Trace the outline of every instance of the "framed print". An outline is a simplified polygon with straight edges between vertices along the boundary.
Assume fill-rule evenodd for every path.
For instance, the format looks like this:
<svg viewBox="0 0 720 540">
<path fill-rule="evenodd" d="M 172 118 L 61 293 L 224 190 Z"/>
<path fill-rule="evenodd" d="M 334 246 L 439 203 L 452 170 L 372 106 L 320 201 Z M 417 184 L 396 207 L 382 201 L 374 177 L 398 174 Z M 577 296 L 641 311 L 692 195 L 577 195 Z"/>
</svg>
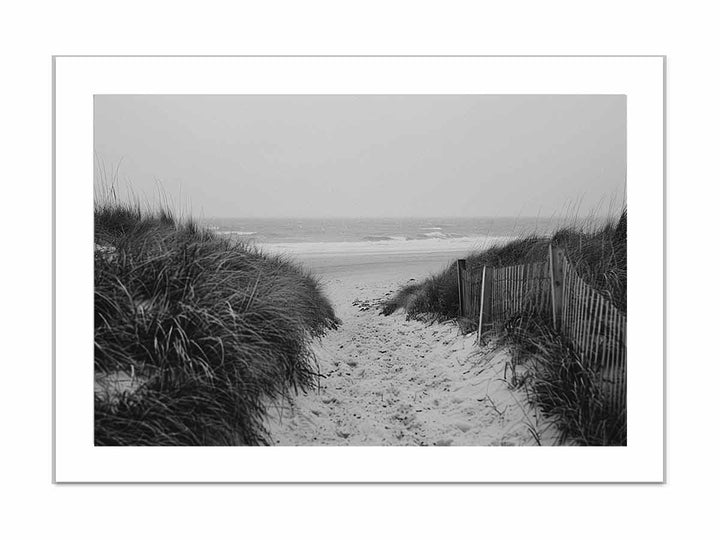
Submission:
<svg viewBox="0 0 720 540">
<path fill-rule="evenodd" d="M 60 57 L 54 58 L 55 316 L 55 482 L 78 482 L 412 482 L 475 483 L 662 482 L 664 478 L 664 57 L 414 56 Z"/>
</svg>

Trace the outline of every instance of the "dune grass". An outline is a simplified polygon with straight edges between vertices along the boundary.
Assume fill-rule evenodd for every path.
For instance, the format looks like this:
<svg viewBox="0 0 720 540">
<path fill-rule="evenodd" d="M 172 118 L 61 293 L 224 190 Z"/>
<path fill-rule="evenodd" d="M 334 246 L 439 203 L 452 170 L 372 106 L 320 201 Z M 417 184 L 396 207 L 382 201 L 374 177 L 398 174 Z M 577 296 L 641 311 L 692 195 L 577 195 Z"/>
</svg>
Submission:
<svg viewBox="0 0 720 540">
<path fill-rule="evenodd" d="M 316 372 L 311 341 L 340 324 L 316 280 L 308 271 L 280 257 L 266 255 L 251 246 L 203 229 L 190 220 L 180 222 L 168 210 L 144 211 L 140 206 L 113 201 L 95 204 L 95 445 L 245 445 L 269 443 L 262 424 L 266 405 L 292 388 L 312 386 Z M 125 384 L 111 383 L 119 378 L 125 379 Z"/>
<path fill-rule="evenodd" d="M 560 429 L 566 439 L 584 445 L 626 445 L 626 411 L 611 408 L 602 391 L 601 377 L 583 365 L 571 344 L 552 329 L 552 321 L 535 312 L 518 314 L 506 321 L 496 337 L 513 350 L 514 366 L 526 363 L 533 368 L 528 371 L 528 393 L 537 405 Z M 468 267 L 494 266 L 503 267 L 540 261 L 547 257 L 549 243 L 562 249 L 581 277 L 622 311 L 626 313 L 627 275 L 627 213 L 625 209 L 619 217 L 599 226 L 587 223 L 561 229 L 546 237 L 529 235 L 493 246 L 486 250 L 468 254 L 466 258 Z M 401 308 L 405 309 L 408 317 L 433 321 L 446 321 L 459 316 L 456 266 L 452 265 L 422 282 L 402 288 L 384 304 L 382 313 L 388 315 Z M 477 330 L 477 321 L 457 320 L 464 331 Z"/>
<path fill-rule="evenodd" d="M 549 244 L 562 248 L 581 276 L 587 283 L 613 302 L 621 311 L 626 311 L 626 210 L 619 217 L 600 226 L 593 226 L 591 221 L 560 229 L 550 236 L 528 235 L 492 246 L 486 250 L 470 253 L 466 257 L 468 267 L 492 266 L 497 267 L 509 266 L 541 261 L 547 257 Z M 387 315 L 403 307 L 410 318 L 421 318 L 442 321 L 457 318 L 459 310 L 456 267 L 453 262 L 443 270 L 420 283 L 407 286 L 401 289 L 384 304 L 383 313 Z"/>
<path fill-rule="evenodd" d="M 627 419 L 626 410 L 613 407 L 604 393 L 601 374 L 587 367 L 567 339 L 552 329 L 552 320 L 539 318 L 537 313 L 520 313 L 505 322 L 503 330 L 499 335 L 499 345 L 508 345 L 512 352 L 511 373 L 515 372 L 518 365 L 526 366 L 519 381 L 513 376 L 509 379 L 519 386 L 525 386 L 531 402 L 557 427 L 560 434 L 559 444 L 570 443 L 591 446 L 623 446 L 627 444 Z"/>
</svg>

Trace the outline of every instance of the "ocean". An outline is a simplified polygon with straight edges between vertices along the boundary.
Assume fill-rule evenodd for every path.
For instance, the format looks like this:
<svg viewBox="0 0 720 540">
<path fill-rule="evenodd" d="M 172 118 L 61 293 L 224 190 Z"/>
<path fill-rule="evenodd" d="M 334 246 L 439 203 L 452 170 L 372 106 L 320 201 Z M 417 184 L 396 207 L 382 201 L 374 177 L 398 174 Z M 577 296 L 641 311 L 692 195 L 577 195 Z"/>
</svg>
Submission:
<svg viewBox="0 0 720 540">
<path fill-rule="evenodd" d="M 493 243 L 528 234 L 550 234 L 563 224 L 563 220 L 552 218 L 344 218 L 322 219 L 300 218 L 207 218 L 203 223 L 220 234 L 230 235 L 273 251 L 308 254 L 406 252 L 459 251 L 466 249 L 481 249 Z"/>
</svg>

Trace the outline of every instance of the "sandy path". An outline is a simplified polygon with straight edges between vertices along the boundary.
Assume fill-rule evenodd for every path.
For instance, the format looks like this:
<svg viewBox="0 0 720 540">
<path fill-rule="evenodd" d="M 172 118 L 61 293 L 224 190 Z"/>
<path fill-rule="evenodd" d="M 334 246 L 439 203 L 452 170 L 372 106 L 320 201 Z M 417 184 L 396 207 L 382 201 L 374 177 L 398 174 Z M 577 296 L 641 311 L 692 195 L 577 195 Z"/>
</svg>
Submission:
<svg viewBox="0 0 720 540">
<path fill-rule="evenodd" d="M 292 397 L 273 407 L 268 425 L 274 443 L 280 445 L 536 445 L 538 436 L 543 445 L 553 444 L 558 434 L 527 405 L 522 391 L 511 391 L 505 381 L 507 352 L 478 348 L 474 343 L 474 336 L 461 336 L 453 323 L 427 325 L 420 321 L 407 321 L 403 312 L 384 317 L 376 310 L 377 302 L 396 288 L 396 284 L 385 280 L 360 283 L 349 277 L 340 277 L 327 283 L 327 289 L 343 322 L 339 330 L 331 333 L 315 348 L 322 375 L 318 389 Z"/>
</svg>

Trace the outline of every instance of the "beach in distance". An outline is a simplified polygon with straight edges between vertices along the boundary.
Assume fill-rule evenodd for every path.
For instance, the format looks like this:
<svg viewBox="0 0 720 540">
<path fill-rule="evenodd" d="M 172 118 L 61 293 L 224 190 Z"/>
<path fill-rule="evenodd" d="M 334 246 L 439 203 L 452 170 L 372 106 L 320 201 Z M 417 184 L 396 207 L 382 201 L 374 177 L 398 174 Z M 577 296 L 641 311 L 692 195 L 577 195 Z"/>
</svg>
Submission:
<svg viewBox="0 0 720 540">
<path fill-rule="evenodd" d="M 211 218 L 202 221 L 212 230 L 256 245 L 266 252 L 282 254 L 302 263 L 321 277 L 352 276 L 357 279 L 398 280 L 419 279 L 439 270 L 470 252 L 480 250 L 525 234 L 549 234 L 565 222 L 560 218 L 414 218 L 286 219 L 263 218 L 255 219 Z"/>
</svg>

